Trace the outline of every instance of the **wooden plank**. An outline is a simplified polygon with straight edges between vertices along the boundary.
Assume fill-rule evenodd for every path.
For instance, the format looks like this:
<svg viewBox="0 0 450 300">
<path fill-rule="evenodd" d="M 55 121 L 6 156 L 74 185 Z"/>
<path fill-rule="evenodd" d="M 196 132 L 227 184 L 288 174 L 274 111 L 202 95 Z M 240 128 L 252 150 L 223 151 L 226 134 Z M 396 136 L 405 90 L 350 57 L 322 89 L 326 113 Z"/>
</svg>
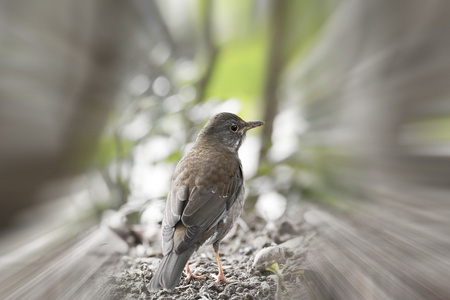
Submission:
<svg viewBox="0 0 450 300">
<path fill-rule="evenodd" d="M 104 227 L 100 227 L 83 238 L 65 244 L 54 250 L 48 255 L 26 267 L 20 272 L 11 277 L 7 277 L 1 285 L 0 290 L 0 298 L 6 299 L 107 299 L 112 291 L 106 284 L 109 278 L 120 271 L 120 257 L 127 251 L 128 247 L 124 242 L 108 229 Z"/>
</svg>

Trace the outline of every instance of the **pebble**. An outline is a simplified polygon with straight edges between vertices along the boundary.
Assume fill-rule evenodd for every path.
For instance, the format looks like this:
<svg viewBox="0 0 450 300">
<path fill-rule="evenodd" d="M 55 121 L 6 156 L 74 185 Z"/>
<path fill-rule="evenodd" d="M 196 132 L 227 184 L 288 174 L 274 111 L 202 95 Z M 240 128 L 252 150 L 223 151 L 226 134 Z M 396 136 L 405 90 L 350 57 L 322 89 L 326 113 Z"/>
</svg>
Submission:
<svg viewBox="0 0 450 300">
<path fill-rule="evenodd" d="M 244 299 L 248 300 L 263 299 L 274 299 L 276 287 L 276 276 L 265 269 L 274 262 L 280 264 L 287 260 L 286 265 L 295 270 L 301 267 L 300 259 L 304 259 L 305 254 L 304 245 L 305 237 L 292 237 L 292 232 L 300 232 L 295 223 L 285 222 L 279 222 L 278 226 L 266 234 L 260 225 L 253 237 L 249 238 L 238 235 L 239 243 L 235 244 L 223 242 L 223 268 L 228 279 L 235 283 L 214 285 L 214 281 L 217 270 L 214 254 L 210 249 L 193 257 L 190 263 L 196 270 L 200 270 L 205 276 L 206 280 L 191 280 L 189 284 L 185 285 L 180 284 L 173 293 L 162 291 L 147 293 L 145 286 L 151 279 L 160 261 L 160 257 L 142 258 L 135 258 L 128 255 L 123 257 L 121 262 L 126 270 L 124 273 L 108 282 L 121 288 L 127 294 L 135 299 L 148 299 L 166 300 L 183 299 L 189 300 L 206 299 L 233 300 Z M 284 271 L 286 284 L 295 285 L 299 276 Z M 278 237 L 278 243 L 285 242 L 279 245 L 272 242 Z M 299 265 L 293 265 L 292 261 Z M 130 286 L 125 283 L 132 283 Z"/>
<path fill-rule="evenodd" d="M 247 293 L 245 296 L 245 299 L 248 300 L 253 300 L 254 298 L 251 294 Z"/>
<path fill-rule="evenodd" d="M 234 294 L 235 292 L 235 287 L 232 285 L 227 285 L 224 290 L 224 292 L 228 293 L 229 294 Z"/>
<path fill-rule="evenodd" d="M 270 285 L 266 282 L 262 282 L 260 287 L 263 292 L 266 293 L 270 291 Z"/>
<path fill-rule="evenodd" d="M 252 267 L 257 270 L 262 271 L 266 270 L 269 266 L 276 262 L 279 263 L 284 263 L 286 259 L 286 249 L 282 247 L 275 246 L 264 248 L 258 252 L 255 256 L 254 261 Z"/>
</svg>

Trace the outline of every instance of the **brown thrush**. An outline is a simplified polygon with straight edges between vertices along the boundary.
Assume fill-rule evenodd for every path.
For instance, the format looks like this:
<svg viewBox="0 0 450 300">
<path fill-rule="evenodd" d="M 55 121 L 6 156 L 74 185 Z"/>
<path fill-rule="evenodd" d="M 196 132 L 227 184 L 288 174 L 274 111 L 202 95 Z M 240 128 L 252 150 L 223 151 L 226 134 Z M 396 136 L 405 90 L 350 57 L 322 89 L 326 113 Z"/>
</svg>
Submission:
<svg viewBox="0 0 450 300">
<path fill-rule="evenodd" d="M 171 190 L 167 199 L 162 231 L 163 241 L 163 258 L 148 287 L 149 291 L 164 288 L 172 291 L 179 282 L 184 266 L 188 277 L 203 278 L 190 273 L 188 258 L 204 244 L 212 244 L 216 255 L 219 271 L 216 282 L 226 281 L 220 262 L 219 253 L 219 244 L 230 230 L 242 212 L 244 201 L 244 183 L 241 163 L 238 155 L 238 151 L 249 129 L 263 125 L 262 121 L 246 122 L 232 113 L 221 113 L 214 116 L 201 131 L 194 146 L 179 162 L 172 178 Z"/>
</svg>

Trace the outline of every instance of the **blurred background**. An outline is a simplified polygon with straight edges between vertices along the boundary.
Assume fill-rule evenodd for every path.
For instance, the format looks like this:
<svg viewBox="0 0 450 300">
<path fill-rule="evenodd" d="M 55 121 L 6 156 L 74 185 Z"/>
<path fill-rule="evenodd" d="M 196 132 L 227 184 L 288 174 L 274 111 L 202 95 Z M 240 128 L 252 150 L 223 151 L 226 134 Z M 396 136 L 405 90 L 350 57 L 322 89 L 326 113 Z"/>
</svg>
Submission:
<svg viewBox="0 0 450 300">
<path fill-rule="evenodd" d="M 246 212 L 255 211 L 269 222 L 281 217 L 289 207 L 311 202 L 317 209 L 304 216 L 306 221 L 325 228 L 322 255 L 316 265 L 326 273 L 321 280 L 335 299 L 444 299 L 449 297 L 450 245 L 450 5 L 447 1 L 265 0 L 206 0 L 60 1 L 51 0 L 38 3 L 23 1 L 4 1 L 0 6 L 0 277 L 5 294 L 8 286 L 20 285 L 20 274 L 53 249 L 88 231 L 100 223 L 116 226 L 123 224 L 158 225 L 175 164 L 192 145 L 200 129 L 213 114 L 224 111 L 236 113 L 246 120 L 264 120 L 266 125 L 250 133 L 240 152 L 247 186 Z M 328 272 L 340 260 L 340 272 Z"/>
</svg>

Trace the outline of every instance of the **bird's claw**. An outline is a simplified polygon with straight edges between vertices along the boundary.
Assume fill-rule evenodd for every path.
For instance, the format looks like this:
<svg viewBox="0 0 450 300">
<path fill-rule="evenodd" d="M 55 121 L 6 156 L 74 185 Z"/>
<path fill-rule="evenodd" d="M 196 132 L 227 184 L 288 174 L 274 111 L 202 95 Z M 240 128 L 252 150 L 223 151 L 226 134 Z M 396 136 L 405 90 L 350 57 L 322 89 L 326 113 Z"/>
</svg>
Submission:
<svg viewBox="0 0 450 300">
<path fill-rule="evenodd" d="M 199 273 L 197 270 L 193 272 L 184 272 L 185 276 L 186 274 L 186 279 L 184 280 L 184 284 L 186 284 L 190 282 L 191 278 L 199 279 L 203 279 L 206 278 L 202 275 L 199 275 Z"/>
<path fill-rule="evenodd" d="M 226 283 L 230 283 L 234 282 L 227 279 L 226 278 L 223 273 L 216 275 L 216 281 L 213 283 L 216 285 L 218 285 L 221 281 Z"/>
</svg>

